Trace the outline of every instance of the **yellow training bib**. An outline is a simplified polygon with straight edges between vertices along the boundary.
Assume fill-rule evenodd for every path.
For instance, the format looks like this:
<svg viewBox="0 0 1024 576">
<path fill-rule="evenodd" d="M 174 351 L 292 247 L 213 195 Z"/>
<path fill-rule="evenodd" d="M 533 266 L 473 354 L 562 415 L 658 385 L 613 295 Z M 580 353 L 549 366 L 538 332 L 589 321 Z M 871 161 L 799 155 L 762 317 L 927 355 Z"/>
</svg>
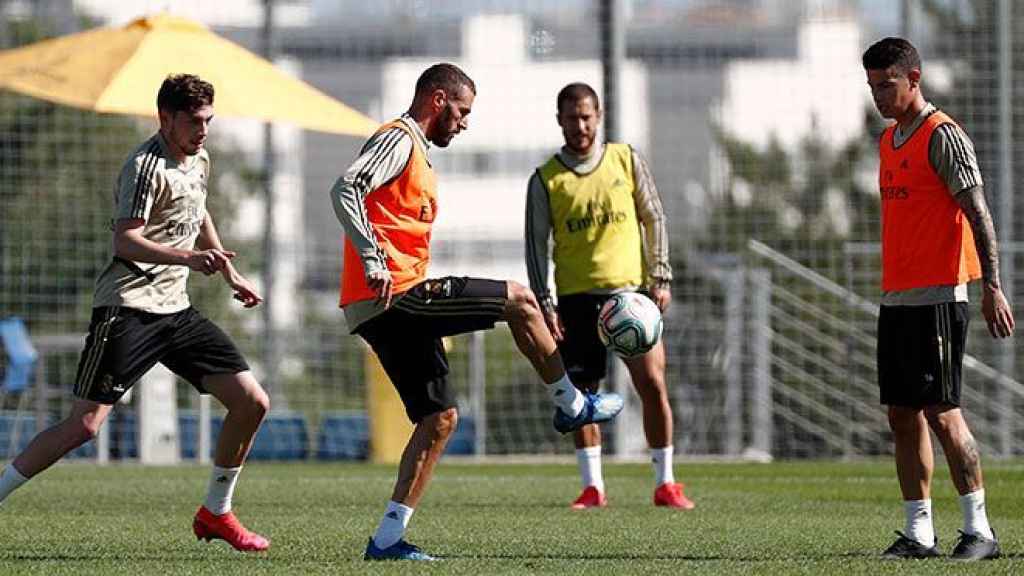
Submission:
<svg viewBox="0 0 1024 576">
<path fill-rule="evenodd" d="M 609 143 L 597 168 L 589 174 L 580 175 L 565 166 L 557 157 L 553 157 L 537 170 L 549 196 L 554 244 L 555 281 L 557 294 L 562 295 L 586 292 L 596 289 L 611 289 L 629 286 L 641 286 L 643 281 L 642 237 L 634 200 L 635 184 L 631 150 L 628 145 Z"/>
</svg>

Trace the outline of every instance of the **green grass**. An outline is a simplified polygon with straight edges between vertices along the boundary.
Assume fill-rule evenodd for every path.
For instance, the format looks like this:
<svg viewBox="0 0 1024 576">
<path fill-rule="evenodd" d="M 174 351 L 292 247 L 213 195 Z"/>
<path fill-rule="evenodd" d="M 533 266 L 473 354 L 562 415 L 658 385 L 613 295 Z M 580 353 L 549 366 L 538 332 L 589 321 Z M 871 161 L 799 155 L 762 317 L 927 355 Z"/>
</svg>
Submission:
<svg viewBox="0 0 1024 576">
<path fill-rule="evenodd" d="M 274 540 L 269 554 L 237 554 L 222 543 L 196 543 L 190 532 L 191 517 L 205 492 L 208 469 L 190 466 L 162 468 L 73 464 L 57 466 L 20 489 L 0 507 L 0 574 L 214 574 L 559 574 L 918 574 L 1009 573 L 1024 569 L 1024 462 L 987 463 L 986 478 L 990 519 L 998 531 L 1007 558 L 967 568 L 944 559 L 919 562 L 885 562 L 877 557 L 902 526 L 902 512 L 891 462 L 739 464 L 687 463 L 684 459 L 675 469 L 699 507 L 688 513 L 654 508 L 650 503 L 652 478 L 648 465 L 605 465 L 611 505 L 604 510 L 572 511 L 566 506 L 579 489 L 575 469 L 572 465 L 479 465 L 443 462 L 426 497 L 412 520 L 408 539 L 445 559 L 435 564 L 364 563 L 361 554 L 383 510 L 393 484 L 393 466 L 254 463 L 247 466 L 235 497 L 235 509 L 244 522 Z M 960 525 L 960 512 L 944 466 L 936 471 L 934 507 L 941 549 L 948 551 Z"/>
</svg>

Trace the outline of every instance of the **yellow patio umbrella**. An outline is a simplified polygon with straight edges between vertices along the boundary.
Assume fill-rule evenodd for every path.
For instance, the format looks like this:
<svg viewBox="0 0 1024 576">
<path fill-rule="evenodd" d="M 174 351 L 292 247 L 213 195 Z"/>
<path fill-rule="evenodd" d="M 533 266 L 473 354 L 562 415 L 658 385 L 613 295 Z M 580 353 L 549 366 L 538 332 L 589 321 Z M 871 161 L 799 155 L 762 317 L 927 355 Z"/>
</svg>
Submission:
<svg viewBox="0 0 1024 576">
<path fill-rule="evenodd" d="M 66 105 L 102 112 L 156 116 L 156 92 L 166 76 L 173 73 L 194 73 L 215 86 L 215 114 L 292 123 L 311 130 L 350 135 L 368 135 L 376 129 L 378 123 L 273 66 L 270 62 L 215 34 L 199 23 L 178 17 L 159 15 L 135 20 L 123 28 L 99 28 L 0 52 L 0 87 Z"/>
</svg>

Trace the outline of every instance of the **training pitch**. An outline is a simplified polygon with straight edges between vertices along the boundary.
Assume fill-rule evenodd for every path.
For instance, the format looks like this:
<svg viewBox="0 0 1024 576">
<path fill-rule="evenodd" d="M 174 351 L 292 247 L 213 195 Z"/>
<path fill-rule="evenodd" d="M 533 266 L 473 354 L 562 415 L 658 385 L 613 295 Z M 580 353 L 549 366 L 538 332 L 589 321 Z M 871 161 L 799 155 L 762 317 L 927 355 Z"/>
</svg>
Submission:
<svg viewBox="0 0 1024 576">
<path fill-rule="evenodd" d="M 261 575 L 266 574 L 731 574 L 919 574 L 1013 573 L 1024 568 L 1024 462 L 984 462 L 989 517 L 1001 541 L 1005 558 L 968 567 L 943 559 L 923 561 L 882 561 L 878 554 L 896 538 L 892 530 L 902 529 L 903 513 L 891 460 L 840 463 L 819 461 L 765 464 L 696 463 L 678 460 L 675 473 L 697 505 L 694 511 L 659 510 L 651 505 L 652 475 L 648 464 L 605 464 L 610 506 L 601 510 L 573 511 L 567 506 L 580 489 L 573 464 L 482 465 L 442 462 L 428 494 L 413 517 L 407 539 L 443 560 L 432 565 L 363 562 L 362 554 L 390 495 L 395 467 L 356 464 L 252 463 L 244 469 L 235 498 L 235 511 L 246 525 L 272 538 L 271 551 L 263 554 L 238 554 L 221 542 L 197 542 L 191 532 L 191 519 L 205 492 L 209 469 L 197 466 L 169 467 L 59 465 L 18 490 L 0 508 L 0 574 L 159 574 Z M 933 493 L 934 511 L 941 549 L 948 554 L 961 524 L 960 510 L 945 465 L 938 465 Z"/>
</svg>

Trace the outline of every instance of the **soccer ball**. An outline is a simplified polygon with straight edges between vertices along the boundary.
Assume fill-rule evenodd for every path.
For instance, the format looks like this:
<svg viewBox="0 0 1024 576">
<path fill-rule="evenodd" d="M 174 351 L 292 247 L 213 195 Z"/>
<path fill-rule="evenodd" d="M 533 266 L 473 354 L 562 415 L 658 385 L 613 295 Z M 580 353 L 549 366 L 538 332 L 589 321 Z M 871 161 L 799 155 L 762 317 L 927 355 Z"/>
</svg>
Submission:
<svg viewBox="0 0 1024 576">
<path fill-rule="evenodd" d="M 641 355 L 652 349 L 660 339 L 663 328 L 663 320 L 659 309 L 655 303 L 644 295 L 632 291 L 616 294 L 606 301 L 599 312 L 597 325 L 599 338 L 607 347 L 620 357 L 629 358 Z"/>
</svg>

